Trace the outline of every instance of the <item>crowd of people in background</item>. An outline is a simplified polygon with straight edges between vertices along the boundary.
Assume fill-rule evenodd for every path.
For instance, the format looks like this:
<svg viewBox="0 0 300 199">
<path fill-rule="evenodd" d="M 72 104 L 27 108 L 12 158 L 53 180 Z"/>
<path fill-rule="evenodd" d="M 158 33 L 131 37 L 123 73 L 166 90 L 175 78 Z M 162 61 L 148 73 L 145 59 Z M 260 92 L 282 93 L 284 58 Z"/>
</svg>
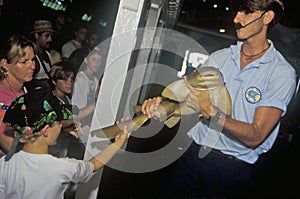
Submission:
<svg viewBox="0 0 300 199">
<path fill-rule="evenodd" d="M 53 143 L 48 143 L 46 152 L 57 158 L 74 158 L 79 160 L 83 160 L 90 125 L 98 94 L 101 79 L 97 75 L 97 71 L 103 66 L 104 55 L 103 51 L 96 46 L 100 43 L 99 37 L 99 33 L 82 22 L 73 24 L 67 28 L 64 12 L 57 12 L 52 19 L 41 17 L 34 19 L 32 22 L 30 31 L 20 33 L 17 31 L 9 36 L 3 35 L 0 48 L 0 134 L 0 157 L 5 156 L 5 161 L 9 161 L 19 151 L 30 143 L 38 142 L 42 136 L 37 136 L 34 142 L 31 136 L 27 137 L 27 133 L 39 135 L 43 133 L 40 127 L 43 125 L 50 125 L 50 129 L 54 128 L 61 129 L 61 133 L 57 134 L 57 139 L 52 140 Z M 5 123 L 4 118 L 10 106 L 18 97 L 37 101 L 25 103 L 30 116 L 22 118 L 32 125 L 37 125 L 37 129 L 27 129 L 21 124 L 15 124 L 11 115 L 10 123 Z M 63 118 L 58 118 L 52 121 L 50 114 L 44 118 L 44 123 L 37 118 L 33 118 L 31 111 L 35 105 L 38 107 L 38 102 L 45 103 L 46 101 L 67 108 Z M 67 194 L 71 198 L 75 197 L 74 183 L 79 182 L 80 178 L 67 181 L 68 187 L 57 194 Z M 117 136 L 116 142 L 118 146 L 113 149 L 109 149 L 105 158 L 112 155 L 124 144 L 128 136 Z M 57 101 L 55 103 L 48 98 L 37 99 L 34 93 L 38 95 L 41 90 L 50 92 Z M 91 175 L 90 171 L 96 171 L 104 165 L 103 162 L 98 163 L 95 158 L 91 162 L 95 165 L 94 169 L 89 165 L 85 165 L 89 171 L 90 175 L 84 174 L 83 179 Z M 44 115 L 48 110 L 39 109 L 37 114 Z M 0 199 L 6 191 L 0 185 Z M 12 193 L 6 196 L 20 197 Z M 7 168 L 1 166 L 1 173 Z M 22 117 L 20 113 L 16 113 L 16 117 Z M 0 9 L 4 3 L 0 0 Z M 16 125 L 20 125 L 20 128 L 15 129 Z M 47 93 L 43 93 L 44 97 L 49 95 Z M 58 114 L 59 110 L 53 110 Z M 78 164 L 84 163 L 79 161 Z"/>
</svg>

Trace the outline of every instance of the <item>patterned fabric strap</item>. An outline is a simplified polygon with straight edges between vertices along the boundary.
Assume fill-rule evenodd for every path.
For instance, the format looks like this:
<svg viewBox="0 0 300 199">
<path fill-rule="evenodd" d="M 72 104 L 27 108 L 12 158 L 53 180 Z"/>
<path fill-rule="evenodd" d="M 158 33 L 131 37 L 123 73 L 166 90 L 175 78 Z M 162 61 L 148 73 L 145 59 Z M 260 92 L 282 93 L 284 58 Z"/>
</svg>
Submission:
<svg viewBox="0 0 300 199">
<path fill-rule="evenodd" d="M 2 109 L 6 111 L 8 110 L 9 106 L 9 105 L 4 104 L 4 102 L 0 102 L 0 109 Z"/>
<path fill-rule="evenodd" d="M 3 103 L 5 102 L 0 102 L 0 126 L 3 124 L 3 120 L 5 113 L 9 108 L 9 106 L 5 104 Z"/>
</svg>

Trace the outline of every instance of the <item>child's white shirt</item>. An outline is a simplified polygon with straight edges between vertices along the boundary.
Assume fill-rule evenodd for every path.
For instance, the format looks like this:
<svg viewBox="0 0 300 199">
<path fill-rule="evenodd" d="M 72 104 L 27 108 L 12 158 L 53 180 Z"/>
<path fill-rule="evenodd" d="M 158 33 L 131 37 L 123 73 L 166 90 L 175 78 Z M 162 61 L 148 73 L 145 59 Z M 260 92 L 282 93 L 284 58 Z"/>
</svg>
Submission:
<svg viewBox="0 0 300 199">
<path fill-rule="evenodd" d="M 14 198 L 23 199 L 33 198 L 54 199 L 64 198 L 64 192 L 68 186 L 68 183 L 72 181 L 76 183 L 83 183 L 88 181 L 92 176 L 94 168 L 93 164 L 89 161 L 79 160 L 68 158 L 57 158 L 48 154 L 33 154 L 21 151 L 12 156 L 12 157 L 9 161 L 5 161 L 3 156 L 0 160 L 0 199 Z"/>
</svg>

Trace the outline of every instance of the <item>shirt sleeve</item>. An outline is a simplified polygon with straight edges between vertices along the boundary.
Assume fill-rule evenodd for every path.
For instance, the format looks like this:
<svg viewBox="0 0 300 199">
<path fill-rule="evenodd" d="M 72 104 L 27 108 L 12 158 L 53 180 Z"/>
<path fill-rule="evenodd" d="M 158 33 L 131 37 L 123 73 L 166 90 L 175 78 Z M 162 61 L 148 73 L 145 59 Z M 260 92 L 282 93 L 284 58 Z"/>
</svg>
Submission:
<svg viewBox="0 0 300 199">
<path fill-rule="evenodd" d="M 87 104 L 87 90 L 85 80 L 81 76 L 79 72 L 78 77 L 78 79 L 77 77 L 74 86 L 74 88 L 72 98 L 72 104 L 77 106 L 79 109 L 84 108 Z"/>
<path fill-rule="evenodd" d="M 62 51 L 61 49 L 62 53 L 62 57 L 64 57 L 68 58 L 75 49 L 74 45 L 71 45 L 69 42 L 67 43 L 66 44 L 62 46 Z"/>
<path fill-rule="evenodd" d="M 262 99 L 258 104 L 258 106 L 270 106 L 275 107 L 282 110 L 283 111 L 282 116 L 286 113 L 288 104 L 290 103 L 294 94 L 296 86 L 295 74 L 291 72 L 281 72 L 284 70 L 282 70 L 273 75 L 273 78 L 271 78 L 265 93 L 262 95 L 264 95 Z"/>
<path fill-rule="evenodd" d="M 72 179 L 73 182 L 78 183 L 84 183 L 88 181 L 92 176 L 93 174 L 94 166 L 90 161 L 80 160 L 72 159 L 70 159 L 68 160 L 75 163 L 74 171 Z"/>
</svg>

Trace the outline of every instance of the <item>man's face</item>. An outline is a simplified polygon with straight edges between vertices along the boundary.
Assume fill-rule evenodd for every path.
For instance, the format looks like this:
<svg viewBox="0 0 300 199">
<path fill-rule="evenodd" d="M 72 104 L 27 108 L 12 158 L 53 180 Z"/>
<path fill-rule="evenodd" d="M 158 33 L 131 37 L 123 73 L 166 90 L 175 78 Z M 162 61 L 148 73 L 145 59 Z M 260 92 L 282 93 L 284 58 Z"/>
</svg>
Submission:
<svg viewBox="0 0 300 199">
<path fill-rule="evenodd" d="M 91 71 L 95 72 L 99 69 L 101 65 L 101 61 L 102 57 L 101 55 L 96 53 L 92 53 L 92 54 L 87 56 L 84 60 L 87 66 L 87 69 L 88 67 Z"/>
<path fill-rule="evenodd" d="M 76 40 L 78 41 L 85 42 L 87 38 L 87 29 L 85 28 L 80 28 L 76 33 Z"/>
<path fill-rule="evenodd" d="M 263 22 L 264 20 L 264 16 L 265 12 L 261 11 L 256 11 L 252 13 L 249 13 L 245 11 L 238 11 L 235 16 L 233 20 L 233 21 L 236 25 L 238 23 L 242 25 L 243 27 L 239 29 L 236 30 L 237 36 L 239 39 L 244 40 L 254 36 L 258 34 L 262 31 L 265 26 Z"/>
<path fill-rule="evenodd" d="M 92 36 L 91 34 L 88 41 L 90 46 L 93 48 L 98 45 L 99 41 L 98 36 L 96 34 L 92 34 Z"/>
<path fill-rule="evenodd" d="M 63 15 L 61 15 L 56 18 L 56 23 L 60 25 L 65 25 L 65 16 Z"/>
<path fill-rule="evenodd" d="M 52 41 L 52 37 L 53 33 L 51 32 L 44 32 L 40 34 L 36 33 L 35 34 L 36 41 L 36 45 L 45 50 L 48 49 L 49 49 L 50 45 L 50 44 Z"/>
</svg>

